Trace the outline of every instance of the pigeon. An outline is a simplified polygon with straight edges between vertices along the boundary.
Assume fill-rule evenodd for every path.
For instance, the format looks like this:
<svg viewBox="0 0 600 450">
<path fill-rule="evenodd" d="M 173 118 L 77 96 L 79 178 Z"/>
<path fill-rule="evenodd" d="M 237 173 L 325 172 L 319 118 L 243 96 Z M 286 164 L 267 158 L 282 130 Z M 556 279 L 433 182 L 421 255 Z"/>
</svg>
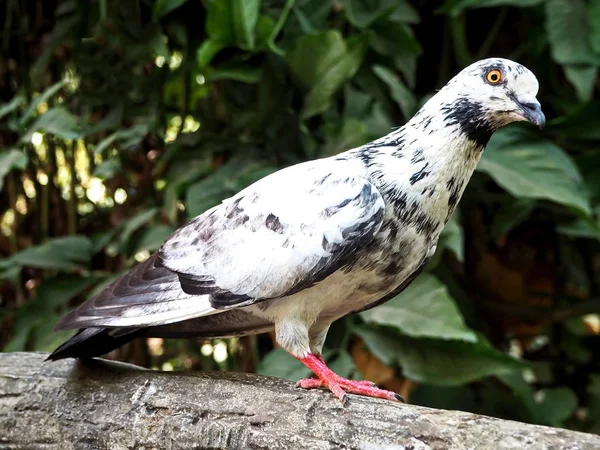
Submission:
<svg viewBox="0 0 600 450">
<path fill-rule="evenodd" d="M 539 85 L 533 73 L 521 64 L 500 57 L 481 60 L 463 69 L 424 104 L 409 122 L 377 140 L 336 155 L 287 167 L 263 178 L 195 218 L 174 232 L 157 252 L 60 320 L 56 330 L 79 329 L 78 333 L 57 348 L 48 359 L 89 358 L 104 354 L 137 337 L 188 338 L 232 337 L 274 331 L 277 344 L 311 370 L 316 377 L 299 380 L 301 388 L 326 388 L 345 404 L 349 393 L 403 402 L 401 395 L 377 387 L 368 380 L 347 380 L 328 368 L 321 354 L 330 324 L 343 316 L 372 308 L 398 295 L 423 270 L 434 253 L 441 232 L 451 216 L 493 132 L 514 121 L 527 121 L 542 128 L 546 120 L 536 97 Z"/>
</svg>

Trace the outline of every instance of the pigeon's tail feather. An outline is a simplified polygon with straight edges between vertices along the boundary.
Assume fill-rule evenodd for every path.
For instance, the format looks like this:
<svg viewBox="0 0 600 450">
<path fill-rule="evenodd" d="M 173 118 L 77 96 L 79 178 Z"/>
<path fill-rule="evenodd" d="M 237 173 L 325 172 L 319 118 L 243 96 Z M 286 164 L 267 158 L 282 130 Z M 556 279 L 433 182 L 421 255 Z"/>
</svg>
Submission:
<svg viewBox="0 0 600 450">
<path fill-rule="evenodd" d="M 149 327 L 119 327 L 111 328 L 95 327 L 80 329 L 78 333 L 57 348 L 47 359 L 56 360 L 67 358 L 79 358 L 83 359 L 97 357 L 116 349 L 137 337 L 184 338 L 208 338 L 241 336 L 269 331 L 273 328 L 273 323 L 242 310 L 229 310 L 222 313 L 187 320 L 175 323 Z"/>
<path fill-rule="evenodd" d="M 138 334 L 136 329 L 131 333 L 114 336 L 109 333 L 109 329 L 105 328 L 88 328 L 83 329 L 56 349 L 47 359 L 51 361 L 68 358 L 77 358 L 86 359 L 102 355 L 116 349 L 135 338 Z"/>
</svg>

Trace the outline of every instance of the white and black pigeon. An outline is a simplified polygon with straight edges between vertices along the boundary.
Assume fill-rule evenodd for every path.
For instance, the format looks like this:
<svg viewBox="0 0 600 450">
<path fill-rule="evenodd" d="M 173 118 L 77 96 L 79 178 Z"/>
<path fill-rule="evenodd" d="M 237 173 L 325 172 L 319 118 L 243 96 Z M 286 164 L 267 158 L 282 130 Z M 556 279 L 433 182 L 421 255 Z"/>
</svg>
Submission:
<svg viewBox="0 0 600 450">
<path fill-rule="evenodd" d="M 57 324 L 57 330 L 77 329 L 81 330 L 48 356 L 52 360 L 70 357 L 87 358 L 102 355 L 139 336 L 172 338 L 241 336 L 275 330 L 277 343 L 313 371 L 316 377 L 297 382 L 303 388 L 327 387 L 344 403 L 350 393 L 402 401 L 400 395 L 377 388 L 371 382 L 347 380 L 328 369 L 320 354 L 330 325 L 344 315 L 372 308 L 399 294 L 423 269 L 435 251 L 440 233 L 452 214 L 493 132 L 514 121 L 528 121 L 542 128 L 546 120 L 536 97 L 539 82 L 530 70 L 510 60 L 495 58 L 478 61 L 463 70 L 434 95 L 406 125 L 379 139 L 335 156 L 298 164 L 269 175 L 192 220 L 172 234 L 155 254 L 67 315 Z"/>
</svg>

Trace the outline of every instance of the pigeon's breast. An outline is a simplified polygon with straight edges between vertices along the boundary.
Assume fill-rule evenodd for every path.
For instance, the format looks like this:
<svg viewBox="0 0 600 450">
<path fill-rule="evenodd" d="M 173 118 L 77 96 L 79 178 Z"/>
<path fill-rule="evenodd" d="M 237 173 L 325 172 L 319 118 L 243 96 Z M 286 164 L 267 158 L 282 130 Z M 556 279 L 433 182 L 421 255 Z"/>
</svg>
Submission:
<svg viewBox="0 0 600 450">
<path fill-rule="evenodd" d="M 408 224 L 383 222 L 384 224 L 371 243 L 359 252 L 358 257 L 351 263 L 341 270 L 333 274 L 315 287 L 323 291 L 322 302 L 323 307 L 319 319 L 324 321 L 333 320 L 349 313 L 367 308 L 372 304 L 376 303 L 405 283 L 416 271 L 420 269 L 424 261 L 433 254 L 437 240 L 433 235 L 426 235 L 419 231 L 418 227 Z"/>
<path fill-rule="evenodd" d="M 321 281 L 301 291 L 284 298 L 268 300 L 249 307 L 252 313 L 274 322 L 286 317 L 301 318 L 303 322 L 319 325 L 328 324 L 347 314 L 364 309 L 376 304 L 405 283 L 422 265 L 435 249 L 436 235 L 429 233 L 424 233 L 422 228 L 416 221 L 405 222 L 390 214 L 385 220 L 371 242 L 357 252 L 344 266 Z"/>
</svg>

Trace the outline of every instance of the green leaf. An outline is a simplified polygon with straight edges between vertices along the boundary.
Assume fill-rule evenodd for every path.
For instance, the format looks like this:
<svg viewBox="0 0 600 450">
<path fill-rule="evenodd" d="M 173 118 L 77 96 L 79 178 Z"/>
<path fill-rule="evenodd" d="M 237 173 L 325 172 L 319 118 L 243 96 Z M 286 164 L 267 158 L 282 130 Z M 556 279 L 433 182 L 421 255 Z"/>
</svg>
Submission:
<svg viewBox="0 0 600 450">
<path fill-rule="evenodd" d="M 120 231 L 120 227 L 118 228 L 112 228 L 106 231 L 94 233 L 91 237 L 93 245 L 93 251 L 92 249 L 93 255 L 102 251 L 110 244 L 113 239 L 118 233 Z"/>
<path fill-rule="evenodd" d="M 94 152 L 98 154 L 101 154 L 111 146 L 118 138 L 118 131 L 111 134 L 105 138 L 96 145 L 94 147 Z"/>
<path fill-rule="evenodd" d="M 590 0 L 588 6 L 588 15 L 590 26 L 590 43 L 592 48 L 595 53 L 600 53 L 600 0 Z"/>
<path fill-rule="evenodd" d="M 211 39 L 207 39 L 198 49 L 196 55 L 196 60 L 200 68 L 206 68 L 210 63 L 216 54 L 225 47 L 225 44 L 221 42 Z"/>
<path fill-rule="evenodd" d="M 421 46 L 412 33 L 409 27 L 403 24 L 386 22 L 381 24 L 377 23 L 373 28 L 369 30 L 368 37 L 369 35 L 368 43 L 375 51 L 381 54 L 395 59 L 408 58 L 414 58 L 420 55 L 422 51 Z"/>
<path fill-rule="evenodd" d="M 260 15 L 255 28 L 256 40 L 255 47 L 260 50 L 270 50 L 277 54 L 283 55 L 285 53 L 274 44 L 274 40 L 278 31 L 275 27 L 276 25 L 274 21 L 270 16 Z"/>
<path fill-rule="evenodd" d="M 242 189 L 266 175 L 273 172 L 275 168 L 256 161 L 250 161 L 244 158 L 237 158 L 231 160 L 227 163 L 203 179 L 191 185 L 187 190 L 186 199 L 187 210 L 190 217 L 194 217 L 202 213 L 222 200 L 238 192 Z"/>
<path fill-rule="evenodd" d="M 488 174 L 502 187 L 517 198 L 542 199 L 549 200 L 575 209 L 587 215 L 591 213 L 589 200 L 585 192 L 582 178 L 576 166 L 570 157 L 560 148 L 549 141 L 535 140 L 523 134 L 510 131 L 499 131 L 491 140 L 478 166 L 478 170 Z"/>
<path fill-rule="evenodd" d="M 164 225 L 157 225 L 145 230 L 136 244 L 132 253 L 136 253 L 145 250 L 151 252 L 157 251 L 165 241 L 173 232 L 175 228 Z"/>
<path fill-rule="evenodd" d="M 91 135 L 97 133 L 102 132 L 116 128 L 120 126 L 123 116 L 123 105 L 118 105 L 114 107 L 105 115 L 98 121 L 89 126 L 86 130 L 86 135 Z"/>
<path fill-rule="evenodd" d="M 348 119 L 361 119 L 366 117 L 373 102 L 372 96 L 360 90 L 356 89 L 350 84 L 346 84 L 344 88 L 345 92 L 345 104 L 343 116 Z"/>
<path fill-rule="evenodd" d="M 18 265 L 47 269 L 58 270 L 76 270 L 88 267 L 91 259 L 93 246 L 92 242 L 89 238 L 82 236 L 68 236 L 50 239 L 43 244 L 25 249 L 13 255 L 9 260 Z"/>
<path fill-rule="evenodd" d="M 25 98 L 21 96 L 15 96 L 10 102 L 1 104 L 0 107 L 0 119 L 14 111 L 25 102 Z"/>
<path fill-rule="evenodd" d="M 154 4 L 153 12 L 153 16 L 154 20 L 159 19 L 170 12 L 184 4 L 188 0 L 157 0 Z"/>
<path fill-rule="evenodd" d="M 177 159 L 171 161 L 167 178 L 167 184 L 165 189 L 163 210 L 171 222 L 175 223 L 178 214 L 177 203 L 184 192 L 185 186 L 212 172 L 212 158 L 204 156 L 191 159 L 185 157 L 185 160 Z"/>
<path fill-rule="evenodd" d="M 55 20 L 50 35 L 46 35 L 44 39 L 43 51 L 41 55 L 37 56 L 31 66 L 30 73 L 31 79 L 37 82 L 41 82 L 47 72 L 48 67 L 55 54 L 56 49 L 64 42 L 66 37 L 75 27 L 81 23 L 81 15 L 77 13 L 77 7 L 65 14 L 59 12 L 60 6 L 56 8 Z"/>
<path fill-rule="evenodd" d="M 379 103 L 375 103 L 372 108 L 370 115 L 364 120 L 368 130 L 369 130 L 373 139 L 374 139 L 389 133 L 393 129 L 396 124 L 392 121 L 389 114 L 385 110 L 383 106 Z"/>
<path fill-rule="evenodd" d="M 94 148 L 94 152 L 98 154 L 102 154 L 116 142 L 123 148 L 134 147 L 138 145 L 149 131 L 149 125 L 146 123 L 139 123 L 127 128 L 121 129 L 111 134 L 98 143 Z"/>
<path fill-rule="evenodd" d="M 113 157 L 101 162 L 95 169 L 93 175 L 102 179 L 107 180 L 112 178 L 116 175 L 121 172 L 122 166 L 119 158 Z"/>
<path fill-rule="evenodd" d="M 261 375 L 269 376 L 296 381 L 302 378 L 308 377 L 312 375 L 312 372 L 304 365 L 281 348 L 276 348 L 267 354 L 260 362 L 257 369 L 257 373 Z"/>
<path fill-rule="evenodd" d="M 421 21 L 417 10 L 410 4 L 408 0 L 400 0 L 397 5 L 388 18 L 390 21 L 405 24 L 417 24 Z"/>
<path fill-rule="evenodd" d="M 65 85 L 66 81 L 62 80 L 47 88 L 40 96 L 34 98 L 27 109 L 24 113 L 20 120 L 20 124 L 23 126 L 27 122 L 29 118 L 33 116 L 37 109 L 40 104 L 46 102 L 53 96 L 61 90 L 64 85 Z"/>
<path fill-rule="evenodd" d="M 231 11 L 231 0 L 213 0 L 208 2 L 206 6 L 207 10 L 206 24 L 205 25 L 206 31 L 211 40 L 224 44 L 233 44 L 235 40 L 230 11 Z"/>
<path fill-rule="evenodd" d="M 38 117 L 35 122 L 31 125 L 26 133 L 21 137 L 20 142 L 30 142 L 34 132 L 39 131 L 43 131 L 49 133 L 66 140 L 70 140 L 80 138 L 81 134 L 78 120 L 64 107 L 59 106 L 51 109 Z"/>
<path fill-rule="evenodd" d="M 98 281 L 98 277 L 84 277 L 77 275 L 60 275 L 43 281 L 36 289 L 35 295 L 29 302 L 17 309 L 14 327 L 15 333 L 4 349 L 6 351 L 21 351 L 28 350 L 27 345 L 33 333 L 37 334 L 32 350 L 39 351 L 49 351 L 57 343 L 58 337 L 54 335 L 53 328 L 58 317 L 55 313 L 61 307 L 65 305 L 73 298 Z M 60 337 L 73 333 L 69 332 Z"/>
<path fill-rule="evenodd" d="M 586 5 L 583 0 L 546 0 L 546 29 L 552 57 L 557 62 L 561 64 L 598 64 L 600 59 L 592 52 L 589 39 L 589 30 Z"/>
<path fill-rule="evenodd" d="M 405 337 L 392 333 L 385 333 L 383 329 L 379 329 L 365 326 L 363 327 L 358 327 L 353 330 L 357 336 L 358 336 L 363 340 L 366 347 L 370 352 L 388 366 L 393 366 L 399 364 L 399 357 L 398 352 L 400 348 L 399 343 Z"/>
<path fill-rule="evenodd" d="M 579 403 L 577 397 L 572 390 L 566 387 L 560 387 L 540 391 L 535 397 L 541 397 L 541 400 L 535 404 L 534 412 L 534 416 L 537 422 L 553 426 L 562 426 L 566 420 L 573 415 Z"/>
<path fill-rule="evenodd" d="M 593 151 L 589 150 L 576 156 L 575 158 L 577 165 L 581 172 L 586 186 L 586 189 L 590 196 L 593 203 L 597 209 L 600 202 L 600 149 Z"/>
<path fill-rule="evenodd" d="M 407 84 L 414 89 L 416 78 L 416 61 L 422 50 L 420 44 L 413 35 L 410 27 L 403 23 L 396 22 L 380 21 L 374 24 L 368 32 L 368 43 L 370 47 L 378 53 L 385 56 L 393 61 L 393 66 L 401 72 Z"/>
<path fill-rule="evenodd" d="M 157 207 L 142 211 L 126 221 L 123 225 L 123 228 L 118 240 L 120 251 L 125 252 L 130 245 L 130 239 L 133 233 L 139 229 L 144 225 L 155 217 L 158 212 L 158 208 Z"/>
<path fill-rule="evenodd" d="M 223 199 L 233 193 L 227 189 L 223 175 L 217 171 L 199 182 L 192 184 L 188 189 L 186 195 L 186 206 L 189 217 L 194 217 L 201 214 L 210 208 L 216 205 Z"/>
<path fill-rule="evenodd" d="M 366 28 L 387 12 L 391 11 L 396 5 L 396 0 L 343 0 L 346 15 L 350 23 L 359 28 Z"/>
<path fill-rule="evenodd" d="M 301 36 L 296 42 L 294 47 L 289 53 L 287 57 L 288 63 L 292 71 L 304 87 L 310 88 L 319 82 L 319 81 L 327 71 L 346 51 L 346 44 L 342 36 L 338 31 L 331 30 L 326 32 Z"/>
<path fill-rule="evenodd" d="M 206 80 L 211 82 L 218 80 L 233 80 L 251 84 L 259 83 L 262 79 L 263 75 L 263 71 L 262 67 L 249 67 L 245 68 L 214 69 L 206 72 Z"/>
<path fill-rule="evenodd" d="M 352 357 L 346 350 L 340 350 L 335 359 L 331 362 L 329 362 L 329 358 L 326 359 L 328 363 L 328 367 L 335 373 L 345 378 L 348 378 L 352 375 L 356 368 Z"/>
<path fill-rule="evenodd" d="M 346 41 L 337 30 L 330 30 L 326 32 L 302 36 L 297 40 L 293 49 L 288 53 L 287 58 L 291 70 L 308 92 L 306 96 L 301 118 L 306 119 L 322 112 L 328 108 L 334 95 L 341 86 L 353 76 L 362 62 L 365 52 L 365 45 L 359 37 L 352 38 Z"/>
<path fill-rule="evenodd" d="M 371 328 L 362 327 L 354 330 L 363 340 L 367 348 L 387 365 L 400 365 L 403 370 L 403 374 L 414 381 L 443 386 L 455 386 L 464 384 L 490 376 L 494 376 L 511 373 L 522 368 L 522 363 L 494 349 L 482 338 L 473 343 L 461 341 L 449 341 L 420 338 L 416 339 L 400 335 L 390 330 L 375 330 Z"/>
<path fill-rule="evenodd" d="M 479 8 L 503 6 L 516 6 L 521 8 L 535 6 L 544 2 L 546 0 L 447 0 L 442 8 L 441 8 L 436 12 L 444 13 L 455 17 L 461 14 L 465 10 L 471 8 Z"/>
<path fill-rule="evenodd" d="M 453 339 L 471 342 L 477 341 L 477 335 L 467 327 L 454 301 L 443 284 L 435 276 L 428 274 L 424 274 L 420 276 L 401 293 L 391 300 L 377 307 L 361 313 L 361 317 L 368 322 L 395 327 L 404 334 L 416 337 L 428 337 L 442 339 Z"/>
<path fill-rule="evenodd" d="M 455 212 L 450 219 L 442 231 L 439 241 L 438 248 L 450 250 L 454 254 L 458 261 L 463 262 L 464 260 L 464 234 L 462 228 L 459 223 L 457 211 Z"/>
<path fill-rule="evenodd" d="M 533 388 L 524 378 L 523 373 L 514 372 L 516 373 L 500 375 L 499 379 L 512 390 L 514 394 L 520 401 L 529 414 L 530 421 L 535 421 L 536 407 Z"/>
<path fill-rule="evenodd" d="M 594 218 L 581 218 L 569 224 L 558 226 L 557 231 L 565 235 L 572 237 L 594 239 L 600 240 L 600 226 Z"/>
<path fill-rule="evenodd" d="M 235 37 L 236 42 L 243 48 L 254 49 L 255 39 L 254 32 L 258 19 L 259 14 L 260 0 L 230 0 L 232 4 L 231 7 L 232 20 Z"/>
<path fill-rule="evenodd" d="M 135 147 L 140 144 L 140 143 L 149 131 L 149 123 L 138 123 L 130 127 L 117 131 L 118 140 L 119 144 L 122 148 L 130 148 Z"/>
<path fill-rule="evenodd" d="M 502 236 L 526 220 L 536 205 L 536 201 L 528 198 L 508 198 L 501 206 L 494 216 L 491 234 L 496 237 Z"/>
<path fill-rule="evenodd" d="M 598 72 L 598 68 L 589 66 L 565 66 L 565 73 L 566 77 L 576 90 L 578 97 L 581 101 L 589 101 L 592 97 L 593 91 L 596 83 Z"/>
<path fill-rule="evenodd" d="M 62 314 L 50 314 L 44 317 L 45 319 L 32 328 L 30 340 L 31 340 L 30 349 L 32 351 L 49 353 L 56 349 L 60 345 L 77 333 L 78 330 L 55 331 L 54 328 L 56 324 L 62 316 Z"/>
<path fill-rule="evenodd" d="M 19 285 L 21 282 L 21 267 L 11 264 L 11 259 L 5 259 L 0 261 L 0 280 L 4 281 L 5 280 L 11 283 L 15 286 Z M 0 313 L 0 318 L 2 315 Z"/>
<path fill-rule="evenodd" d="M 597 119 L 600 115 L 600 102 L 589 102 L 580 105 L 567 111 L 565 115 L 551 121 L 546 128 L 548 132 L 566 139 L 581 141 L 583 140 L 594 141 L 600 140 L 600 128 L 597 124 Z"/>
<path fill-rule="evenodd" d="M 0 153 L 0 192 L 2 189 L 4 184 L 4 180 L 6 176 L 10 172 L 15 169 L 23 170 L 27 167 L 28 159 L 26 155 L 21 151 L 17 149 L 9 149 Z"/>
<path fill-rule="evenodd" d="M 364 123 L 355 119 L 346 119 L 343 124 L 342 127 L 338 132 L 329 134 L 326 139 L 326 143 L 323 150 L 323 155 L 333 155 L 362 145 L 369 141 L 370 135 Z"/>
<path fill-rule="evenodd" d="M 204 49 L 203 53 L 211 58 L 201 58 L 204 61 L 211 59 L 215 48 L 220 44 L 227 45 L 237 45 L 242 48 L 253 49 L 255 42 L 255 28 L 258 20 L 260 3 L 260 0 L 211 0 L 207 6 L 208 11 L 206 22 L 206 29 L 210 39 L 214 42 L 211 49 Z"/>
<path fill-rule="evenodd" d="M 417 100 L 410 90 L 404 85 L 397 75 L 388 68 L 383 66 L 376 65 L 372 67 L 374 72 L 389 88 L 393 99 L 400 107 L 405 119 L 409 119 L 417 112 Z"/>
</svg>

